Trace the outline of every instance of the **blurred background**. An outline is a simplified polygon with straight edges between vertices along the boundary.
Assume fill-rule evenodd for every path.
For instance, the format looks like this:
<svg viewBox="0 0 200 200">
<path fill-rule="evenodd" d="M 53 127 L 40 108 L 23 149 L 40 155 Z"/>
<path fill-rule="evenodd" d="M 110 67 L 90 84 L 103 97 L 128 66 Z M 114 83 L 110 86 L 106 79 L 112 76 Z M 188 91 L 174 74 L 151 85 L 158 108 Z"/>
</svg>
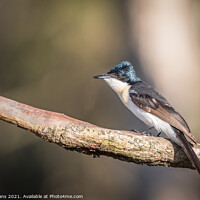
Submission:
<svg viewBox="0 0 200 200">
<path fill-rule="evenodd" d="M 151 0 L 147 1 L 141 0 L 55 0 L 0 0 L 0 91 L 1 95 L 17 101 L 43 109 L 64 113 L 68 115 L 106 128 L 131 130 L 129 129 L 145 130 L 146 126 L 132 115 L 125 107 L 117 96 L 103 81 L 99 81 L 91 78 L 95 75 L 106 72 L 125 59 L 131 61 L 140 77 L 145 81 L 155 86 L 184 117 L 190 126 L 193 134 L 200 140 L 200 92 L 199 88 L 200 82 L 200 1 L 194 0 Z M 180 200 L 189 199 L 200 200 L 200 178 L 197 172 L 193 170 L 143 166 L 124 162 L 105 157 L 95 158 L 74 152 L 69 152 L 54 144 L 47 143 L 31 133 L 0 120 L 0 194 L 84 194 L 84 199 L 93 200 L 103 199 L 108 200 L 134 199 L 147 200 L 173 199 Z"/>
</svg>

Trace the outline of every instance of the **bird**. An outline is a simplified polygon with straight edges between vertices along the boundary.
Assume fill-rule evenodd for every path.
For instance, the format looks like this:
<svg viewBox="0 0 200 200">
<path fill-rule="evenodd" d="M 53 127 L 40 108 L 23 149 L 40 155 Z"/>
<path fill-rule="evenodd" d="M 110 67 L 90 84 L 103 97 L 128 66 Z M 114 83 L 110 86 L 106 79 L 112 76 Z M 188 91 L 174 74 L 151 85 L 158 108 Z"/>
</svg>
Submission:
<svg viewBox="0 0 200 200">
<path fill-rule="evenodd" d="M 197 140 L 192 134 L 188 125 L 184 118 L 179 114 L 163 96 L 150 85 L 142 80 L 137 76 L 133 66 L 129 61 L 124 61 L 114 67 L 108 72 L 104 74 L 92 77 L 98 79 L 103 79 L 118 95 L 121 100 L 124 104 L 133 114 L 147 125 L 147 126 L 155 128 L 159 133 L 163 133 L 174 142 L 180 146 L 184 151 L 188 158 L 200 175 L 200 162 L 197 156 L 192 147 L 192 143 L 187 140 L 186 136 L 192 140 L 197 145 Z"/>
</svg>

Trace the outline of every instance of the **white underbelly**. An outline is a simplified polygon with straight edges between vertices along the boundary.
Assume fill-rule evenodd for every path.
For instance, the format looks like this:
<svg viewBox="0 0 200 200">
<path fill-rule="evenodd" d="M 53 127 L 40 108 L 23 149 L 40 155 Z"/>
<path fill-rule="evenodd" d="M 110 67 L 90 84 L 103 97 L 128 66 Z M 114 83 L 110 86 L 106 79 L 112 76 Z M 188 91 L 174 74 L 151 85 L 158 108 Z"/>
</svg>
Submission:
<svg viewBox="0 0 200 200">
<path fill-rule="evenodd" d="M 122 101 L 129 110 L 134 114 L 142 121 L 147 125 L 151 127 L 154 127 L 159 133 L 160 131 L 166 134 L 169 138 L 175 142 L 180 145 L 176 137 L 176 134 L 172 128 L 168 123 L 153 115 L 141 109 L 133 103 L 130 97 L 129 92 L 131 85 L 130 85 L 125 82 L 120 81 L 113 78 L 108 78 L 110 79 L 105 79 L 105 80 L 119 96 Z"/>
<path fill-rule="evenodd" d="M 134 104 L 130 98 L 131 97 L 128 97 L 128 101 L 124 101 L 123 97 L 121 95 L 120 98 L 127 108 L 137 117 L 147 125 L 151 127 L 154 127 L 158 132 L 162 132 L 168 136 L 166 137 L 168 137 L 175 142 L 180 145 L 180 144 L 176 137 L 176 134 L 171 126 L 166 122 L 156 116 L 141 109 L 136 105 Z"/>
</svg>

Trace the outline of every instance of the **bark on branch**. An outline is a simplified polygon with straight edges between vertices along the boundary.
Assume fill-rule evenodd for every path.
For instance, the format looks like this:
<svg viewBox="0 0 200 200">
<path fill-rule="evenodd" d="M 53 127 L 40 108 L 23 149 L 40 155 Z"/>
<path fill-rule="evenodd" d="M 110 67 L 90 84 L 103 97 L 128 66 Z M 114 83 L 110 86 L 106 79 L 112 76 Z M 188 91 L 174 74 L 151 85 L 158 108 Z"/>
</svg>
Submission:
<svg viewBox="0 0 200 200">
<path fill-rule="evenodd" d="M 112 130 L 96 126 L 89 123 L 74 119 L 63 114 L 47 111 L 29 106 L 9 99 L 4 97 L 0 96 L 0 119 L 13 124 L 30 131 L 39 137 L 49 142 L 52 142 L 57 144 L 68 150 L 89 154 L 96 156 L 105 155 L 119 160 L 152 166 L 160 165 L 161 166 L 172 167 L 193 168 L 190 162 L 180 147 L 163 138 L 150 136 L 146 136 L 133 132 L 116 130 Z M 194 147 L 194 149 L 200 158 L 200 145 Z"/>
</svg>

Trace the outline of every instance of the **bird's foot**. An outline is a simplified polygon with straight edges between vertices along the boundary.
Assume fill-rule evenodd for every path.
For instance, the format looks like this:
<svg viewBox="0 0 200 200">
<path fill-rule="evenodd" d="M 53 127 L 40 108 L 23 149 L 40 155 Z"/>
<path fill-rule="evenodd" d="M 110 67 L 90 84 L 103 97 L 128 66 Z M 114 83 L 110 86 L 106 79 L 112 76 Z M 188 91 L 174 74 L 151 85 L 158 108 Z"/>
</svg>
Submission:
<svg viewBox="0 0 200 200">
<path fill-rule="evenodd" d="M 138 133 L 141 133 L 139 131 L 135 129 L 131 129 L 130 131 Z"/>
<path fill-rule="evenodd" d="M 151 127 L 147 129 L 140 134 L 144 135 L 151 136 L 154 135 L 148 132 L 148 131 L 152 129 L 153 128 L 155 127 Z"/>
<path fill-rule="evenodd" d="M 154 135 L 146 131 L 144 131 L 139 134 L 143 135 L 148 136 L 152 136 Z"/>
<path fill-rule="evenodd" d="M 137 133 L 138 133 L 142 135 L 148 136 L 152 136 L 152 134 L 147 132 L 147 130 L 148 130 L 150 129 L 144 130 L 146 131 L 141 132 L 135 129 L 134 129 L 129 130 Z"/>
</svg>

